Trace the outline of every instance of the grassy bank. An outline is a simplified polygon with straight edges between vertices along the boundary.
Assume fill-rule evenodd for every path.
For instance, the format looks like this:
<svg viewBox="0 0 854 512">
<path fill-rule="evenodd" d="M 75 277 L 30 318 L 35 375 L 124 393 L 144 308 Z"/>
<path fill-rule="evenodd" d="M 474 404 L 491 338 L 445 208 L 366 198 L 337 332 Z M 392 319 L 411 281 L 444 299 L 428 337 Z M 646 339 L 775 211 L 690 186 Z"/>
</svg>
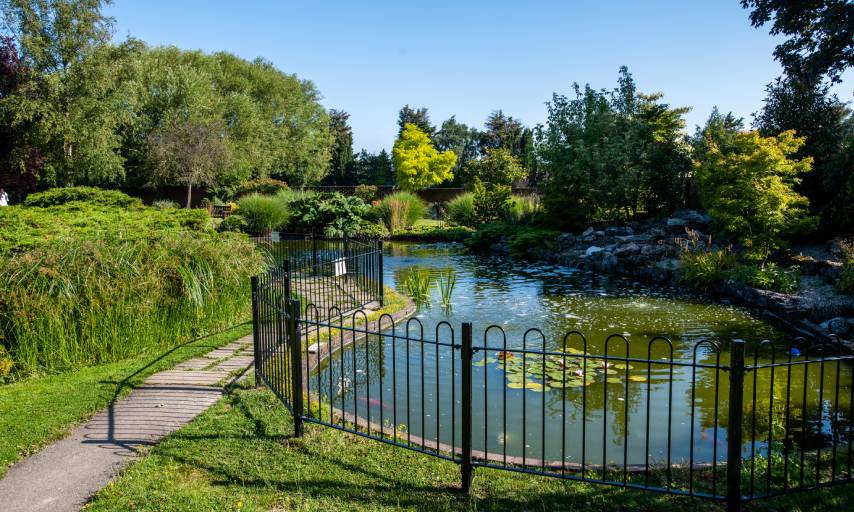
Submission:
<svg viewBox="0 0 854 512">
<path fill-rule="evenodd" d="M 50 374 L 121 360 L 147 351 L 168 349 L 177 341 L 227 326 L 249 315 L 249 277 L 263 268 L 263 257 L 245 235 L 214 232 L 205 211 L 149 208 L 119 192 L 94 189 L 56 189 L 28 197 L 28 205 L 0 209 L 0 373 L 0 383 L 39 374 Z"/>
<path fill-rule="evenodd" d="M 251 324 L 244 323 L 213 335 L 185 341 L 170 349 L 158 352 L 151 352 L 118 362 L 83 368 L 58 375 L 29 379 L 0 387 L 0 456 L 0 478 L 5 473 L 11 463 L 36 451 L 46 444 L 67 434 L 71 428 L 115 400 L 127 394 L 147 377 L 187 359 L 199 356 L 241 337 L 251 334 Z"/>
<path fill-rule="evenodd" d="M 196 511 L 326 510 L 549 510 L 609 511 L 618 510 L 722 510 L 717 505 L 699 500 L 610 488 L 492 470 L 477 469 L 471 498 L 455 492 L 459 482 L 459 468 L 454 464 L 321 427 L 307 425 L 305 438 L 292 440 L 292 418 L 267 390 L 237 389 L 189 425 L 172 435 L 97 495 L 89 509 L 99 511 L 140 510 Z M 839 489 L 757 502 L 748 508 L 754 510 L 829 510 L 842 507 L 854 497 L 854 489 Z"/>
</svg>

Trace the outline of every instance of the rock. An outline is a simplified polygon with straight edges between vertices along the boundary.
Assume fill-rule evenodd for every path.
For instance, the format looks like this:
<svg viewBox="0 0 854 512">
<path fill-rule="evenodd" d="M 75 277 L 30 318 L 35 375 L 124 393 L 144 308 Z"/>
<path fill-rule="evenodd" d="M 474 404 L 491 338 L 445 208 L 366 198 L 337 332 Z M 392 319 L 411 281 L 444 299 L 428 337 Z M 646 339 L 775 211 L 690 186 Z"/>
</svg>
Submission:
<svg viewBox="0 0 854 512">
<path fill-rule="evenodd" d="M 572 247 L 576 243 L 577 239 L 576 236 L 571 233 L 563 233 L 558 236 L 556 240 L 556 244 L 559 249 Z"/>
<path fill-rule="evenodd" d="M 641 251 L 641 247 L 631 241 L 630 243 L 617 247 L 613 252 L 614 255 L 618 257 L 624 257 L 630 255 L 635 254 Z"/>
<path fill-rule="evenodd" d="M 600 230 L 596 230 L 598 231 L 594 231 L 593 235 L 594 235 L 597 237 L 603 237 L 605 236 L 605 232 Z"/>
<path fill-rule="evenodd" d="M 687 221 L 688 225 L 695 226 L 706 226 L 710 224 L 711 220 L 710 216 L 708 214 L 700 212 L 696 210 L 679 210 L 675 213 L 676 217 Z"/>
<path fill-rule="evenodd" d="M 664 238 L 666 235 L 666 231 L 663 229 L 659 227 L 655 227 L 655 228 L 650 229 L 649 234 L 651 237 L 658 238 Z"/>
<path fill-rule="evenodd" d="M 583 242 L 588 242 L 586 243 L 592 242 L 596 240 L 596 236 L 592 234 L 591 235 L 583 236 L 582 239 Z"/>
<path fill-rule="evenodd" d="M 586 249 L 585 253 L 585 257 L 588 257 L 593 255 L 604 250 L 602 247 L 595 246 L 591 246 Z"/>
<path fill-rule="evenodd" d="M 594 232 L 594 228 L 592 227 L 588 227 L 581 235 L 582 238 L 587 237 L 593 234 Z"/>
<path fill-rule="evenodd" d="M 845 335 L 851 330 L 851 326 L 846 318 L 840 317 L 836 317 L 827 321 L 827 325 L 826 329 L 830 332 L 834 334 L 841 335 Z"/>
<path fill-rule="evenodd" d="M 683 227 L 688 225 L 688 221 L 681 218 L 677 218 L 668 218 L 666 221 L 666 225 L 668 228 L 679 227 Z"/>
<path fill-rule="evenodd" d="M 608 252 L 602 251 L 603 256 L 599 264 L 599 268 L 600 268 L 602 272 L 611 273 L 617 271 L 619 266 L 619 261 L 615 255 Z"/>
<path fill-rule="evenodd" d="M 665 259 L 657 262 L 655 266 L 660 269 L 675 271 L 681 269 L 682 264 L 680 260 L 671 258 L 669 259 Z"/>
<path fill-rule="evenodd" d="M 652 257 L 659 256 L 664 254 L 668 251 L 665 245 L 659 244 L 646 244 L 641 249 L 641 254 Z"/>
</svg>

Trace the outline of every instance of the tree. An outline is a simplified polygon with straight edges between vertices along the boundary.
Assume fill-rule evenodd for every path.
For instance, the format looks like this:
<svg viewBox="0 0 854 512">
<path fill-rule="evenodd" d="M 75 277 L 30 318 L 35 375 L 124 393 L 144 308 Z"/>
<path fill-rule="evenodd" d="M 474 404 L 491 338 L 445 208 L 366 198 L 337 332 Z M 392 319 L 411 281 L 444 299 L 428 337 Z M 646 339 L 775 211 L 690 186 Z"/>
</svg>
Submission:
<svg viewBox="0 0 854 512">
<path fill-rule="evenodd" d="M 789 0 L 741 0 L 742 7 L 752 10 L 749 16 L 751 24 L 758 28 L 773 20 L 770 34 L 776 36 L 783 35 L 789 38 L 776 46 L 774 56 L 783 66 L 789 78 L 815 85 L 825 76 L 833 82 L 840 82 L 842 73 L 854 64 L 854 4 L 849 0 L 813 0 L 801 2 L 793 2 Z"/>
<path fill-rule="evenodd" d="M 477 158 L 478 152 L 478 146 L 481 134 L 476 128 L 470 128 L 465 124 L 456 121 L 455 115 L 443 122 L 440 129 L 433 138 L 434 144 L 439 151 L 453 151 L 457 157 L 457 163 L 454 169 L 455 176 L 457 176 L 467 163 Z"/>
<path fill-rule="evenodd" d="M 22 61 L 11 37 L 0 37 L 0 187 L 11 193 L 22 195 L 35 189 L 43 162 L 41 151 L 29 143 L 28 136 L 32 128 L 31 123 L 16 121 L 13 111 L 7 107 L 5 99 L 18 93 L 21 88 L 28 87 L 32 79 L 32 74 Z"/>
<path fill-rule="evenodd" d="M 389 185 L 394 183 L 394 172 L 391 158 L 385 149 L 381 150 L 379 154 L 372 154 L 363 149 L 356 156 L 353 161 L 351 167 L 351 175 L 355 183 L 361 184 L 382 185 Z"/>
<path fill-rule="evenodd" d="M 695 159 L 702 162 L 706 161 L 706 156 L 712 147 L 716 147 L 720 151 L 726 153 L 736 150 L 735 143 L 737 135 L 744 129 L 744 122 L 742 118 L 736 118 L 730 111 L 724 116 L 715 105 L 703 128 L 697 127 L 691 141 L 693 148 Z"/>
<path fill-rule="evenodd" d="M 399 135 L 403 132 L 406 124 L 413 124 L 417 127 L 429 137 L 432 138 L 436 131 L 435 127 L 431 124 L 427 108 L 412 109 L 407 103 L 400 111 L 398 117 Z"/>
<path fill-rule="evenodd" d="M 348 176 L 353 160 L 353 150 L 352 146 L 353 140 L 352 129 L 348 124 L 349 114 L 342 110 L 331 109 L 329 112 L 329 125 L 333 140 L 330 163 L 330 174 L 328 177 L 331 183 L 336 185 L 353 184 L 356 182 L 352 176 Z"/>
<path fill-rule="evenodd" d="M 724 152 L 713 143 L 710 148 L 707 159 L 697 170 L 703 200 L 710 213 L 717 228 L 725 234 L 736 238 L 751 250 L 752 254 L 764 261 L 771 251 L 784 244 L 783 236 L 803 233 L 814 227 L 815 221 L 808 214 L 808 199 L 794 191 L 802 175 L 811 170 L 812 158 L 791 159 L 804 143 L 804 139 L 796 136 L 794 131 L 786 131 L 775 137 L 762 137 L 757 131 L 739 133 L 735 138 L 733 151 Z"/>
<path fill-rule="evenodd" d="M 157 130 L 150 135 L 150 156 L 154 169 L 150 184 L 155 186 L 163 184 L 181 184 L 187 186 L 187 198 L 186 207 L 191 208 L 193 186 L 211 186 L 216 184 L 221 173 L 228 168 L 230 156 L 225 138 L 225 126 L 221 123 L 207 123 L 186 121 L 172 123 L 162 129 Z"/>
<path fill-rule="evenodd" d="M 407 123 L 393 146 L 393 161 L 396 172 L 398 185 L 409 191 L 417 191 L 453 178 L 453 171 L 457 158 L 453 151 L 440 152 L 433 146 L 428 135 L 414 124 Z"/>
<path fill-rule="evenodd" d="M 814 158 L 813 171 L 804 177 L 803 181 L 798 187 L 798 191 L 807 197 L 816 212 L 821 213 L 822 227 L 829 232 L 836 232 L 849 222 L 848 218 L 841 217 L 833 209 L 842 202 L 850 201 L 850 197 L 838 197 L 845 187 L 840 187 L 840 180 L 845 181 L 845 177 L 853 171 L 850 167 L 843 170 L 838 167 L 839 155 L 846 143 L 854 134 L 850 129 L 851 112 L 835 95 L 831 95 L 826 84 L 813 84 L 788 78 L 779 78 L 768 86 L 764 108 L 755 115 L 754 126 L 764 136 L 772 136 L 787 130 L 795 130 L 798 135 L 805 138 L 805 142 L 795 156 L 801 158 L 808 156 Z"/>
<path fill-rule="evenodd" d="M 575 98 L 555 94 L 548 106 L 548 122 L 535 131 L 537 172 L 543 176 L 544 203 L 550 220 L 560 228 L 581 229 L 595 219 L 632 218 L 640 212 L 663 212 L 678 207 L 684 200 L 685 183 L 691 170 L 690 147 L 682 133 L 686 108 L 673 108 L 661 101 L 662 94 L 639 94 L 630 73 L 624 66 L 620 71 L 618 88 L 610 92 L 574 85 Z"/>
<path fill-rule="evenodd" d="M 487 148 L 487 154 L 482 159 L 473 161 L 467 165 L 466 172 L 469 181 L 473 183 L 475 214 L 479 223 L 486 223 L 502 217 L 510 207 L 512 190 L 511 185 L 516 182 L 525 178 L 527 174 L 519 159 L 511 153 L 510 149 L 505 147 Z"/>
<path fill-rule="evenodd" d="M 480 142 L 480 150 L 482 155 L 486 155 L 488 148 L 508 148 L 514 156 L 522 157 L 524 149 L 524 127 L 520 121 L 510 116 L 505 115 L 502 110 L 492 112 L 485 123 Z"/>
</svg>

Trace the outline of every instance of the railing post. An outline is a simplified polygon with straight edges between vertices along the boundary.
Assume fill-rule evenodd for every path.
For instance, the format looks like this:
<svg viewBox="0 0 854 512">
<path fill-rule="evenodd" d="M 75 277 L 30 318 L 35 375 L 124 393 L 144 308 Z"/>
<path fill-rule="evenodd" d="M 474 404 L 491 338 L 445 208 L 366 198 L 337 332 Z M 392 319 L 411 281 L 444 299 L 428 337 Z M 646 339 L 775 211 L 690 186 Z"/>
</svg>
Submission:
<svg viewBox="0 0 854 512">
<path fill-rule="evenodd" d="M 302 437 L 303 433 L 303 405 L 302 350 L 299 330 L 300 302 L 296 299 L 292 300 L 288 300 L 288 313 L 289 338 L 291 350 L 291 365 L 292 369 L 291 376 L 292 405 L 293 409 L 294 433 L 294 437 Z"/>
<path fill-rule="evenodd" d="M 738 512 L 741 508 L 741 456 L 742 434 L 744 380 L 745 366 L 744 362 L 745 346 L 745 341 L 736 338 L 731 344 L 731 358 L 729 382 L 729 401 L 728 414 L 727 447 L 726 509 L 730 512 Z"/>
<path fill-rule="evenodd" d="M 281 269 L 284 275 L 284 300 L 288 302 L 291 298 L 290 266 L 289 259 L 284 259 L 281 263 Z"/>
<path fill-rule="evenodd" d="M 254 364 L 255 386 L 260 388 L 262 383 L 261 376 L 261 354 L 260 339 L 258 294 L 259 290 L 259 276 L 251 276 L 251 283 L 252 318 L 253 326 L 253 344 Z"/>
<path fill-rule="evenodd" d="M 318 261 L 317 244 L 317 240 L 315 236 L 313 230 L 311 234 L 312 246 L 312 265 L 313 269 L 312 273 L 314 276 L 318 276 Z"/>
<path fill-rule="evenodd" d="M 462 325 L 461 376 L 461 398 L 462 432 L 461 447 L 462 451 L 461 462 L 461 489 L 463 493 L 470 493 L 473 473 L 472 458 L 472 340 L 472 324 L 465 321 Z"/>
<path fill-rule="evenodd" d="M 384 307 L 384 285 L 383 278 L 384 280 L 383 271 L 383 240 L 379 238 L 377 246 L 378 271 L 377 279 L 378 287 L 379 303 L 381 308 Z"/>
</svg>

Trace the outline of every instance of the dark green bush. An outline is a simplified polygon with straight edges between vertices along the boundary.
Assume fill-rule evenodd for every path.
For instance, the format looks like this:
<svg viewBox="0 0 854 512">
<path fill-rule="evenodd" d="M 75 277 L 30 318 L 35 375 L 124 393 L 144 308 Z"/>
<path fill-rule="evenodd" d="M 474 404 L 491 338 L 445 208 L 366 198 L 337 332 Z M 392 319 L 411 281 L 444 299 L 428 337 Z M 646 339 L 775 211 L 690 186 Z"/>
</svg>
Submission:
<svg viewBox="0 0 854 512">
<path fill-rule="evenodd" d="M 221 232 L 243 232 L 247 231 L 247 223 L 243 216 L 236 214 L 232 214 L 221 221 L 217 229 Z"/>
<path fill-rule="evenodd" d="M 537 228 L 522 228 L 509 237 L 509 247 L 511 256 L 517 259 L 528 259 L 536 256 L 538 250 L 547 249 L 552 247 L 559 232 L 553 230 Z"/>
<path fill-rule="evenodd" d="M 683 283 L 700 290 L 709 290 L 716 284 L 725 280 L 728 272 L 736 266 L 737 262 L 735 257 L 729 250 L 710 251 L 684 252 L 681 258 L 681 268 L 680 279 Z"/>
<path fill-rule="evenodd" d="M 353 196 L 345 196 L 339 193 L 331 194 L 320 194 L 296 199 L 290 203 L 291 217 L 290 228 L 300 232 L 312 232 L 334 237 L 357 233 L 370 209 L 360 198 Z"/>
<path fill-rule="evenodd" d="M 500 241 L 504 236 L 509 238 L 518 231 L 518 227 L 505 223 L 498 222 L 483 225 L 465 241 L 465 245 L 471 249 L 477 251 L 486 251 L 490 249 L 492 245 Z"/>
<path fill-rule="evenodd" d="M 375 239 L 386 238 L 389 236 L 389 232 L 384 224 L 365 220 L 360 225 L 358 229 L 349 235 L 354 237 Z"/>
<path fill-rule="evenodd" d="M 376 185 L 360 184 L 355 188 L 354 195 L 358 197 L 368 204 L 377 199 L 379 194 L 379 190 Z"/>
<path fill-rule="evenodd" d="M 152 203 L 152 207 L 158 210 L 177 209 L 181 207 L 177 202 L 169 200 L 157 200 Z"/>
<path fill-rule="evenodd" d="M 72 202 L 84 202 L 106 206 L 130 208 L 143 206 L 141 200 L 115 190 L 105 190 L 94 187 L 69 187 L 67 188 L 56 188 L 29 195 L 24 202 L 24 206 L 43 207 L 48 207 L 60 205 Z"/>
<path fill-rule="evenodd" d="M 796 292 L 800 282 L 800 275 L 797 268 L 783 269 L 771 261 L 763 266 L 755 264 L 743 265 L 737 267 L 726 273 L 726 277 L 730 278 L 745 285 L 789 294 Z"/>
</svg>

